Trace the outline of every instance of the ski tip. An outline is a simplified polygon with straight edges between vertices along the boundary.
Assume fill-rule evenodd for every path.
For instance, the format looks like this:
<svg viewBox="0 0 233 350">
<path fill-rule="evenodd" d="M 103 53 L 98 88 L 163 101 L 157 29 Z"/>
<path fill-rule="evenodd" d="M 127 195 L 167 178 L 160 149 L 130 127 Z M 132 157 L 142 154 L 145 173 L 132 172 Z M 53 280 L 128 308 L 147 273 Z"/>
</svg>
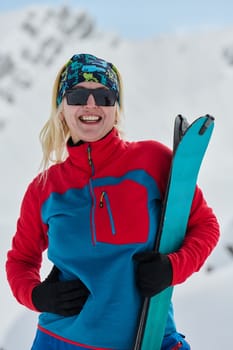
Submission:
<svg viewBox="0 0 233 350">
<path fill-rule="evenodd" d="M 183 115 L 179 114 L 178 114 L 175 119 L 174 129 L 173 142 L 173 151 L 175 151 L 180 141 L 184 135 L 189 125 L 188 121 L 187 120 Z"/>
<path fill-rule="evenodd" d="M 212 116 L 208 114 L 204 117 L 206 117 L 206 119 L 199 131 L 199 134 L 202 135 L 203 135 L 212 123 L 214 122 L 215 118 Z"/>
</svg>

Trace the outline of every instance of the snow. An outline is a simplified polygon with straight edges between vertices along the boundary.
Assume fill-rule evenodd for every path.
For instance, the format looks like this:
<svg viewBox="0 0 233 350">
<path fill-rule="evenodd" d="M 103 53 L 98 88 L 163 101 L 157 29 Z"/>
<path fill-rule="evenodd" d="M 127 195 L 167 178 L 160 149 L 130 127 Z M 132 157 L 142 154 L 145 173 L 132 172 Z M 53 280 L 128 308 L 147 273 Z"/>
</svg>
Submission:
<svg viewBox="0 0 233 350">
<path fill-rule="evenodd" d="M 4 263 L 15 229 L 21 200 L 27 185 L 37 173 L 41 158 L 41 153 L 38 135 L 49 114 L 51 89 L 57 70 L 76 52 L 89 52 L 114 62 L 123 75 L 125 98 L 124 128 L 127 139 L 156 139 L 170 146 L 172 145 L 173 122 L 176 114 L 183 114 L 191 121 L 203 114 L 210 114 L 216 117 L 215 130 L 200 172 L 199 183 L 209 204 L 213 207 L 221 225 L 221 241 L 200 272 L 194 275 L 182 285 L 175 288 L 174 299 L 176 318 L 179 330 L 185 334 L 192 345 L 192 350 L 230 348 L 233 341 L 232 325 L 233 304 L 231 300 L 233 289 L 232 229 L 233 225 L 232 202 L 232 181 L 233 171 L 232 150 L 233 143 L 232 132 L 233 120 L 232 116 L 233 54 L 233 27 L 221 31 L 187 34 L 159 36 L 149 40 L 131 41 L 120 37 L 114 33 L 103 33 L 97 28 L 94 20 L 85 12 L 61 7 L 51 7 L 37 6 L 23 12 L 15 12 L 0 15 L 1 42 L 0 55 L 0 153 L 1 163 L 0 204 L 1 214 L 0 221 L 1 243 L 0 268 L 1 289 L 0 293 L 1 315 L 0 349 L 9 350 L 29 350 L 35 332 L 37 315 L 17 303 L 13 297 L 6 280 Z M 42 277 L 49 271 L 50 265 L 46 259 L 42 271 Z M 72 29 L 67 24 L 80 23 Z M 35 34 L 26 28 L 33 27 Z"/>
</svg>

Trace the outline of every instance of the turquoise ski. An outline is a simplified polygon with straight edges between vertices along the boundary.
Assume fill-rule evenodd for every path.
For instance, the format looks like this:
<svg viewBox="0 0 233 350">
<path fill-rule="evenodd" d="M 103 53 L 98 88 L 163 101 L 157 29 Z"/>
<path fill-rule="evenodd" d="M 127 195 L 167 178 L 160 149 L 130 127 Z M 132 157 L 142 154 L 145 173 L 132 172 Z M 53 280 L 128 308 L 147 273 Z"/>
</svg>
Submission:
<svg viewBox="0 0 233 350">
<path fill-rule="evenodd" d="M 167 188 L 166 194 L 163 206 L 160 224 L 155 244 L 155 250 L 165 254 L 178 250 L 182 243 L 185 235 L 192 202 L 195 191 L 197 179 L 200 167 L 211 137 L 214 126 L 214 118 L 208 115 L 198 118 L 189 127 L 185 118 L 180 115 L 176 117 L 174 131 L 174 137 L 173 156 Z M 152 298 L 145 298 L 143 306 L 135 343 L 134 350 L 160 350 L 164 334 L 170 302 L 172 297 L 173 287 L 169 287 Z"/>
</svg>

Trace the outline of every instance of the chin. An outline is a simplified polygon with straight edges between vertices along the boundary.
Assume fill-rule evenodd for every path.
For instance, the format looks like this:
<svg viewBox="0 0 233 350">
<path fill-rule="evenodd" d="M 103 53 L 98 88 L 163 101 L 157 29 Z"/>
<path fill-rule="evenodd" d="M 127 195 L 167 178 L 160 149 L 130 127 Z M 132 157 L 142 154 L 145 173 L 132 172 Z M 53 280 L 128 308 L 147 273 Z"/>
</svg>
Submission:
<svg viewBox="0 0 233 350">
<path fill-rule="evenodd" d="M 87 135 L 88 134 L 81 136 L 83 137 L 80 137 L 81 140 L 85 142 L 94 142 L 99 140 L 103 138 L 107 135 L 109 131 L 105 131 L 107 132 L 96 133 L 92 135 L 91 134 Z"/>
</svg>

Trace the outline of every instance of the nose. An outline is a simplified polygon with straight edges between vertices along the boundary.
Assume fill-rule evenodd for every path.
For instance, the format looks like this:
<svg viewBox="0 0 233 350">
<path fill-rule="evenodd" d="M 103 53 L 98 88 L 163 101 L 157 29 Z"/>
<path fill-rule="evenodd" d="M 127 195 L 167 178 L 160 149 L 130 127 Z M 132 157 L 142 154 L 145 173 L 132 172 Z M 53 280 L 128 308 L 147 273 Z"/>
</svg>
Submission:
<svg viewBox="0 0 233 350">
<path fill-rule="evenodd" d="M 86 105 L 91 106 L 95 106 L 96 105 L 94 96 L 93 96 L 91 93 L 88 97 L 86 104 Z"/>
</svg>

